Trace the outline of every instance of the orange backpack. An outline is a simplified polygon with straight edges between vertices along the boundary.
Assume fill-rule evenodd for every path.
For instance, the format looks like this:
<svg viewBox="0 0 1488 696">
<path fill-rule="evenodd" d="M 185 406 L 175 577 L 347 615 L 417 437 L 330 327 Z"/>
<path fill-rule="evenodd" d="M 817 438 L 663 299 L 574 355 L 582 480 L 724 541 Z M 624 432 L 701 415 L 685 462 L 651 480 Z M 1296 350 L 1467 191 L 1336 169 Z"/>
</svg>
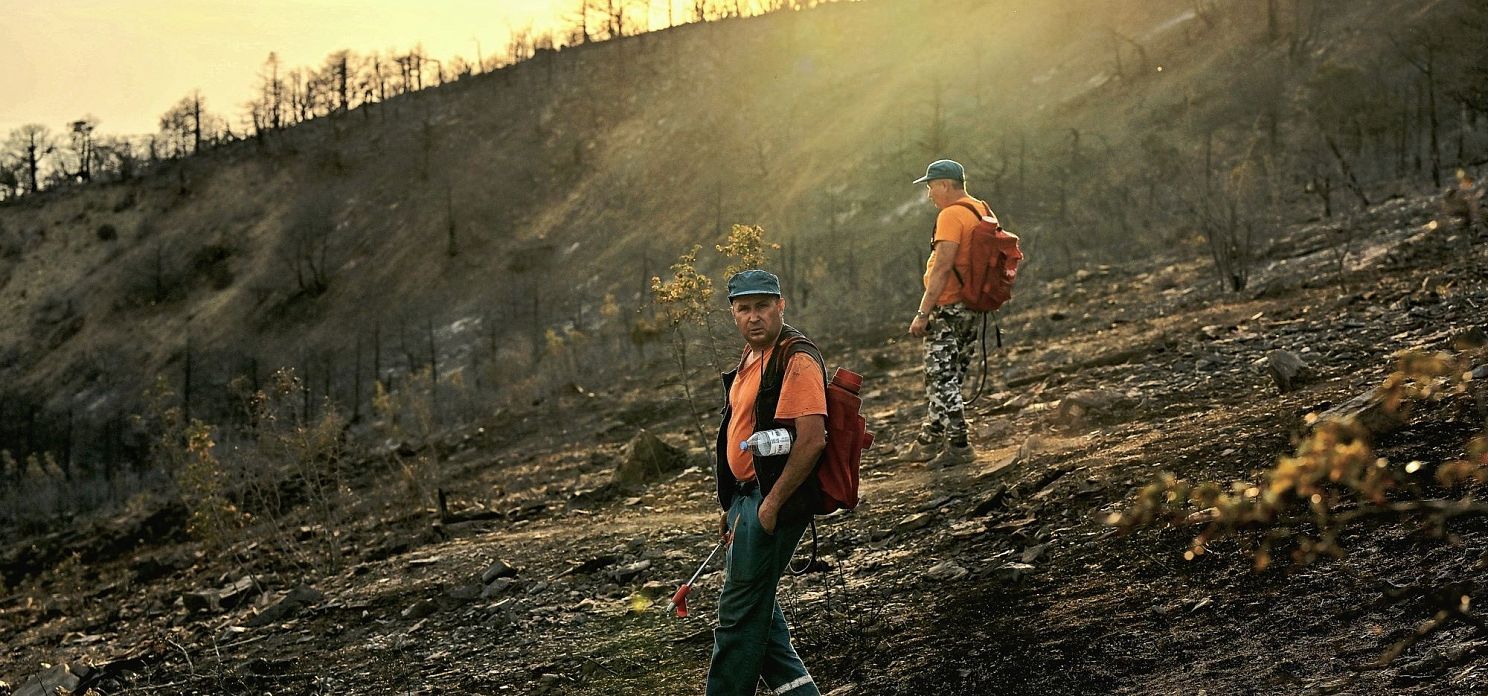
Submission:
<svg viewBox="0 0 1488 696">
<path fill-rule="evenodd" d="M 967 277 L 963 278 L 959 269 L 952 269 L 961 287 L 960 292 L 963 303 L 968 309 L 978 312 L 994 312 L 1011 299 L 1019 262 L 1024 258 L 1019 245 L 1019 238 L 1003 229 L 994 214 L 983 215 L 972 203 L 960 202 L 956 204 L 971 210 L 978 220 L 965 242 L 969 250 L 970 266 Z"/>
</svg>

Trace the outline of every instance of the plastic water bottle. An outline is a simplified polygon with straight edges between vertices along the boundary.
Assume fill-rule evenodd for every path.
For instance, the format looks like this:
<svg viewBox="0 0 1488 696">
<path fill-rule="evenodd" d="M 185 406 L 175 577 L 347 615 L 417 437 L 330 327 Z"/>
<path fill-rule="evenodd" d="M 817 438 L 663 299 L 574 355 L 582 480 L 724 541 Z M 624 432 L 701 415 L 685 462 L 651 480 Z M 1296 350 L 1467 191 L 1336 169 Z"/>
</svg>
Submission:
<svg viewBox="0 0 1488 696">
<path fill-rule="evenodd" d="M 782 455 L 790 453 L 792 442 L 791 432 L 783 428 L 772 429 L 772 430 L 756 432 L 748 439 L 740 443 L 740 450 L 747 450 L 757 457 L 769 457 Z"/>
</svg>

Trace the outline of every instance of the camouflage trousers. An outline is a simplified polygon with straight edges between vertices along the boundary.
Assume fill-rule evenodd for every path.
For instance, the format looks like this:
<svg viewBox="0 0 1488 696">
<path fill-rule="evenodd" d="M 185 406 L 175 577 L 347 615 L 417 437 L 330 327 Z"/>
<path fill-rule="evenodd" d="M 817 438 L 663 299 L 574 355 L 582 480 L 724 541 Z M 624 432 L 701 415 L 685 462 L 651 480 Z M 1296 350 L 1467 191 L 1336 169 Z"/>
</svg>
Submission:
<svg viewBox="0 0 1488 696">
<path fill-rule="evenodd" d="M 956 443 L 964 442 L 967 436 L 967 426 L 962 390 L 962 385 L 968 373 L 975 347 L 976 335 L 976 314 L 959 303 L 937 307 L 931 312 L 925 344 L 925 384 L 928 404 L 927 417 L 921 428 L 920 439 L 930 441 L 945 437 Z"/>
</svg>

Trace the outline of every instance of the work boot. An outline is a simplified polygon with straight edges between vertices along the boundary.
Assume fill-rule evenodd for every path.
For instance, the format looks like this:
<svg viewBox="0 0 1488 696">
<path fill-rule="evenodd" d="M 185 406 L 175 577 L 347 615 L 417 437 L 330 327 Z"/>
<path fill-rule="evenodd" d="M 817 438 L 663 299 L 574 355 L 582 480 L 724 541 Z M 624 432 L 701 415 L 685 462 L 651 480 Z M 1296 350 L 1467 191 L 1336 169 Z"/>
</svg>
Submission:
<svg viewBox="0 0 1488 696">
<path fill-rule="evenodd" d="M 958 444 L 952 443 L 946 446 L 943 451 L 929 462 L 928 466 L 933 469 L 948 468 L 954 466 L 971 463 L 975 458 L 974 449 L 967 443 Z"/>
<path fill-rule="evenodd" d="M 943 438 L 936 438 L 927 440 L 922 437 L 916 439 L 905 452 L 899 456 L 899 460 L 906 463 L 925 462 L 931 461 L 941 454 L 943 449 Z"/>
</svg>

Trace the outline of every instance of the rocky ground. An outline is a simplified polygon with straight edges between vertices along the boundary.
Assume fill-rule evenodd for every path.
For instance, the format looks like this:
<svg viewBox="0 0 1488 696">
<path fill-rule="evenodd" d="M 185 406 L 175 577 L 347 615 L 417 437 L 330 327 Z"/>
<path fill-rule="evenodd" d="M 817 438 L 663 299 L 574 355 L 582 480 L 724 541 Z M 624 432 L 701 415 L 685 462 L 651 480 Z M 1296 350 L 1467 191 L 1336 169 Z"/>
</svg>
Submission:
<svg viewBox="0 0 1488 696">
<path fill-rule="evenodd" d="M 1348 557 L 1256 572 L 1241 540 L 1215 542 L 1202 557 L 1184 560 L 1193 529 L 1149 528 L 1123 534 L 1105 521 L 1161 471 L 1198 479 L 1251 481 L 1293 447 L 1306 415 L 1335 407 L 1383 380 L 1400 348 L 1445 349 L 1488 317 L 1488 242 L 1433 223 L 1433 201 L 1397 198 L 1348 223 L 1359 232 L 1340 264 L 1337 231 L 1315 224 L 1268 243 L 1247 292 L 1226 293 L 1213 286 L 1208 263 L 1163 261 L 1145 269 L 1092 268 L 1024 295 L 1004 326 L 1009 346 L 994 358 L 992 388 L 975 405 L 977 462 L 944 471 L 896 461 L 921 414 L 916 345 L 893 340 L 828 357 L 867 373 L 865 410 L 880 442 L 864 461 L 864 502 L 856 511 L 819 520 L 820 558 L 810 573 L 783 581 L 782 598 L 800 650 L 825 692 L 837 694 L 1461 693 L 1488 688 L 1487 641 L 1466 623 L 1431 634 L 1385 667 L 1373 666 L 1383 652 L 1433 615 L 1424 591 L 1472 582 L 1488 555 L 1488 522 L 1464 517 L 1435 530 L 1395 523 L 1363 528 L 1343 540 Z M 150 503 L 91 527 L 11 543 L 0 563 L 11 587 L 0 591 L 0 672 L 25 696 L 59 685 L 77 693 L 292 694 L 482 693 L 697 694 L 708 657 L 719 564 L 700 580 L 686 620 L 668 614 L 665 600 L 713 547 L 716 514 L 709 471 L 694 453 L 665 454 L 636 431 L 642 427 L 683 448 L 701 442 L 681 401 L 645 398 L 635 392 L 577 393 L 531 414 L 507 414 L 471 431 L 450 434 L 443 446 L 450 512 L 442 523 L 414 505 L 385 456 L 362 461 L 338 563 L 276 560 L 265 538 L 243 538 L 213 553 L 178 536 L 184 510 Z M 1409 424 L 1375 443 L 1390 460 L 1446 461 L 1483 425 L 1481 414 L 1457 402 L 1419 412 Z M 637 449 L 650 449 L 667 472 L 641 485 L 614 486 L 611 473 Z M 1272 351 L 1289 351 L 1307 367 L 1283 394 L 1265 366 Z M 1414 598 L 1395 602 L 1402 588 L 1421 588 Z"/>
</svg>

